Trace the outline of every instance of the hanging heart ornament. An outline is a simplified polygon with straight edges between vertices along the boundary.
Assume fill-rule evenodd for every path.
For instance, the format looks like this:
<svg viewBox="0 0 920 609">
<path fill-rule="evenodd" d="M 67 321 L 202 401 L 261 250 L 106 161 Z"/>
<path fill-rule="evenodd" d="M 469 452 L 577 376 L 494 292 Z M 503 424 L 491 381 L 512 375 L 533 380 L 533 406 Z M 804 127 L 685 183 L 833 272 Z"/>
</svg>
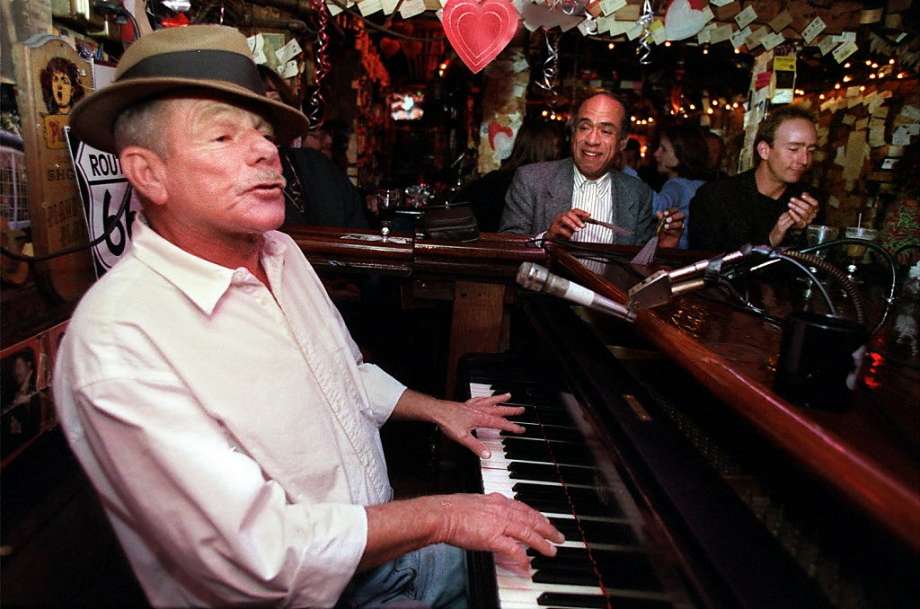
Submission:
<svg viewBox="0 0 920 609">
<path fill-rule="evenodd" d="M 517 30 L 520 17 L 510 0 L 448 0 L 443 10 L 442 23 L 445 33 L 453 48 L 464 63 L 473 73 L 477 73 L 494 60 L 510 42 Z"/>
</svg>

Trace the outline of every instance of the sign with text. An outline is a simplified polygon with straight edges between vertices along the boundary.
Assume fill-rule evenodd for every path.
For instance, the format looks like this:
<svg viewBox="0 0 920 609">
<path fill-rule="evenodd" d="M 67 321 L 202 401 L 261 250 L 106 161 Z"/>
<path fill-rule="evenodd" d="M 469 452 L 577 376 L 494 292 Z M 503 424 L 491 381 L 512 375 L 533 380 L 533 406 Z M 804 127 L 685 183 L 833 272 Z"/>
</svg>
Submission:
<svg viewBox="0 0 920 609">
<path fill-rule="evenodd" d="M 96 149 L 75 138 L 68 127 L 67 137 L 83 203 L 83 208 L 90 240 L 94 242 L 102 237 L 102 241 L 93 246 L 93 260 L 97 278 L 111 268 L 125 250 L 131 238 L 133 222 L 139 207 L 133 196 L 133 190 L 122 172 L 117 155 Z M 117 212 L 124 207 L 123 214 Z"/>
</svg>

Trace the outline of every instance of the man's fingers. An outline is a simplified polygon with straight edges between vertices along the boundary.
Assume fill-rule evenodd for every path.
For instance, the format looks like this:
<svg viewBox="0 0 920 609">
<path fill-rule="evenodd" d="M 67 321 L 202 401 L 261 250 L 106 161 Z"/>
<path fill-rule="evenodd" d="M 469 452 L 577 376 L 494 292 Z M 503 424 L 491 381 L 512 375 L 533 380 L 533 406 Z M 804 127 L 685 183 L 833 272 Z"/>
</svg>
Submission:
<svg viewBox="0 0 920 609">
<path fill-rule="evenodd" d="M 520 523 L 529 528 L 537 532 L 542 538 L 551 540 L 557 543 L 561 543 L 565 540 L 563 535 L 552 525 L 548 518 L 525 503 L 515 500 L 510 500 L 510 507 L 512 511 L 511 520 Z"/>
<path fill-rule="evenodd" d="M 483 415 L 477 420 L 476 427 L 487 427 L 515 433 L 522 433 L 527 430 L 522 426 L 499 416 L 487 415 Z"/>
<path fill-rule="evenodd" d="M 511 521 L 505 526 L 505 534 L 546 556 L 555 556 L 557 551 L 554 545 L 553 545 L 533 529 L 523 524 Z"/>
<path fill-rule="evenodd" d="M 579 230 L 585 226 L 582 220 L 577 214 L 571 213 L 566 213 L 562 219 L 562 223 L 567 227 L 575 231 Z"/>
<path fill-rule="evenodd" d="M 487 459 L 491 457 L 491 451 L 487 448 L 485 444 L 470 433 L 466 433 L 456 437 L 456 441 L 463 446 L 467 448 L 480 458 Z"/>
<path fill-rule="evenodd" d="M 468 405 L 479 408 L 484 407 L 492 407 L 507 401 L 511 398 L 511 393 L 504 393 L 491 396 L 484 396 L 472 398 L 466 402 Z"/>
<path fill-rule="evenodd" d="M 818 202 L 812 197 L 805 192 L 801 196 L 790 198 L 789 205 L 789 210 L 797 215 L 797 224 L 804 223 L 798 228 L 802 228 L 814 220 L 817 214 L 818 208 Z"/>
<path fill-rule="evenodd" d="M 803 200 L 813 207 L 818 207 L 819 204 L 817 200 L 807 192 L 803 192 L 800 196 L 795 198 L 799 198 Z"/>
<path fill-rule="evenodd" d="M 803 228 L 807 225 L 809 221 L 807 212 L 803 212 L 796 209 L 791 209 L 787 212 L 789 213 L 794 225 L 798 228 Z"/>
<path fill-rule="evenodd" d="M 506 538 L 498 541 L 496 545 L 498 546 L 494 551 L 495 559 L 497 566 L 504 568 L 518 575 L 529 579 L 530 573 L 530 559 L 524 547 Z"/>
</svg>

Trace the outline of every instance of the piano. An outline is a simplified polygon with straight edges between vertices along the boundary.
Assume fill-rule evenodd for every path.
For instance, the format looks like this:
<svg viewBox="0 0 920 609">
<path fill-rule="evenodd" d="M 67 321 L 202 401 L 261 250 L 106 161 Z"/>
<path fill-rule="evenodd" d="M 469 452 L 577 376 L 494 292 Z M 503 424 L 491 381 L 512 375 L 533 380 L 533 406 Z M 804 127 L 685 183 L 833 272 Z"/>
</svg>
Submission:
<svg viewBox="0 0 920 609">
<path fill-rule="evenodd" d="M 553 298 L 517 291 L 512 278 L 520 261 L 532 260 L 622 303 L 627 289 L 643 278 L 624 264 L 609 264 L 599 272 L 564 250 L 547 254 L 518 239 L 489 234 L 474 245 L 445 244 L 416 239 L 382 247 L 366 256 L 361 241 L 310 229 L 294 234 L 314 265 L 327 272 L 373 270 L 405 278 L 407 295 L 453 300 L 447 393 L 459 398 L 507 391 L 527 410 L 518 420 L 528 432 L 514 437 L 481 430 L 493 456 L 483 462 L 462 450 L 449 458 L 461 462 L 456 490 L 498 492 L 521 499 L 547 515 L 567 537 L 555 559 L 534 556 L 526 579 L 497 569 L 490 554 L 469 553 L 471 608 L 483 609 L 602 607 L 615 609 L 702 608 L 785 608 L 891 609 L 916 606 L 920 593 L 920 458 L 920 381 L 916 368 L 884 358 L 884 340 L 869 347 L 878 355 L 848 411 L 820 413 L 790 403 L 772 392 L 771 358 L 778 351 L 779 329 L 703 294 L 683 296 L 676 303 L 640 313 L 634 325 L 575 307 Z M 635 251 L 607 248 L 627 261 Z"/>
<path fill-rule="evenodd" d="M 517 498 L 547 515 L 567 537 L 555 559 L 535 555 L 527 579 L 496 568 L 490 557 L 471 552 L 469 560 L 475 608 L 500 609 L 599 607 L 611 608 L 720 607 L 771 608 L 870 607 L 889 608 L 915 606 L 920 590 L 917 583 L 916 513 L 904 522 L 886 522 L 844 498 L 852 481 L 837 479 L 827 485 L 743 418 L 724 411 L 723 400 L 629 324 L 539 295 L 523 296 L 519 310 L 525 320 L 507 353 L 469 355 L 461 361 L 461 376 L 470 397 L 510 391 L 513 403 L 528 408 L 516 421 L 527 429 L 523 436 L 479 429 L 493 454 L 489 460 L 468 460 L 468 488 Z M 919 438 L 911 427 L 882 450 L 911 452 Z M 896 482 L 915 501 L 920 479 L 915 468 Z M 590 276 L 577 266 L 574 272 L 560 271 L 585 281 Z M 917 392 L 915 371 L 906 390 Z M 814 413 L 818 421 L 841 414 Z M 591 287 L 604 289 L 602 280 Z"/>
</svg>

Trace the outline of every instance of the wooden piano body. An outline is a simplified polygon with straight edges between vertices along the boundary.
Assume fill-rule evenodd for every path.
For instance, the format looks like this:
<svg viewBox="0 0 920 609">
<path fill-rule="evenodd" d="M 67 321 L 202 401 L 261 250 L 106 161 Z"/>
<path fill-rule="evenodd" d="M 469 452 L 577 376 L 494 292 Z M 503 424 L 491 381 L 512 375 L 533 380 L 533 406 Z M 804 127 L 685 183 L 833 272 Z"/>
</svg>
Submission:
<svg viewBox="0 0 920 609">
<path fill-rule="evenodd" d="M 464 393 L 513 386 L 522 402 L 531 392 L 536 396 L 529 412 L 567 418 L 563 437 L 534 438 L 565 453 L 567 443 L 586 449 L 599 476 L 595 491 L 581 489 L 582 483 L 561 483 L 570 503 L 593 506 L 565 524 L 576 538 L 585 527 L 597 531 L 596 501 L 610 506 L 615 531 L 603 529 L 592 563 L 578 547 L 564 553 L 572 566 L 560 570 L 583 583 L 586 569 L 599 576 L 599 595 L 547 596 L 537 582 L 534 593 L 509 597 L 507 577 L 495 573 L 489 556 L 472 555 L 474 607 L 594 606 L 651 609 L 661 607 L 899 607 L 916 604 L 920 518 L 918 371 L 885 359 L 882 342 L 870 345 L 877 358 L 848 410 L 824 413 L 795 406 L 772 392 L 772 367 L 779 345 L 779 329 L 712 299 L 693 295 L 640 314 L 632 325 L 539 295 L 519 293 L 512 281 L 520 261 L 535 261 L 622 303 L 626 290 L 642 278 L 622 263 L 609 263 L 598 274 L 566 251 L 548 255 L 517 236 L 486 235 L 475 244 L 448 244 L 412 238 L 386 243 L 342 238 L 342 231 L 309 228 L 290 231 L 320 272 L 383 272 L 401 278 L 414 297 L 452 299 L 451 337 L 446 392 Z M 516 483 L 524 500 L 543 501 L 550 491 L 527 478 L 535 469 L 546 474 L 538 459 L 506 457 L 519 471 L 511 481 L 470 458 L 470 486 L 514 494 Z M 534 576 L 558 577 L 559 566 L 535 561 Z M 496 437 L 493 452 L 522 442 Z M 568 464 L 554 459 L 557 472 L 577 472 Z M 626 261 L 631 252 L 612 247 Z M 632 564 L 616 552 L 640 558 Z M 467 353 L 500 353 L 505 354 L 462 357 Z"/>
</svg>

